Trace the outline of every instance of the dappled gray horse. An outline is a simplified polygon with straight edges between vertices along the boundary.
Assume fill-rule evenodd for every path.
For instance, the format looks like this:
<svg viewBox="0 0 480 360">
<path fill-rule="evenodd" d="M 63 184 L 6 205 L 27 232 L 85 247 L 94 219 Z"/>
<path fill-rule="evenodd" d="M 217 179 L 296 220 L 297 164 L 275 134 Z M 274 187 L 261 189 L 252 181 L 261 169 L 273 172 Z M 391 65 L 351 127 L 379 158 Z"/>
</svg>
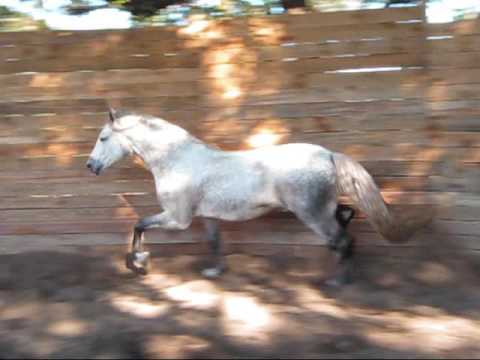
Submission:
<svg viewBox="0 0 480 360">
<path fill-rule="evenodd" d="M 406 229 L 395 223 L 393 217 L 372 178 L 359 163 L 340 153 L 330 151 L 320 146 L 302 143 L 278 145 L 245 151 L 222 151 L 202 142 L 183 129 L 159 118 L 109 109 L 110 121 L 103 127 L 86 166 L 97 175 L 116 162 L 128 155 L 137 154 L 153 174 L 158 200 L 162 208 L 161 213 L 143 218 L 135 225 L 131 252 L 127 254 L 126 264 L 129 269 L 141 274 L 146 274 L 149 254 L 142 248 L 144 230 L 157 227 L 167 230 L 184 230 L 190 226 L 193 217 L 203 217 L 215 262 L 214 267 L 204 270 L 203 275 L 213 277 L 219 275 L 225 268 L 221 253 L 221 246 L 217 220 L 238 221 L 256 218 L 273 209 L 284 209 L 292 212 L 308 227 L 318 235 L 319 243 L 327 243 L 337 256 L 339 264 L 348 265 L 352 250 L 352 239 L 345 230 L 354 213 L 351 208 L 338 205 L 338 195 L 347 194 L 355 205 L 366 214 L 374 228 L 388 240 L 394 242 L 407 240 L 414 228 Z M 341 269 L 334 279 L 345 280 L 345 271 Z"/>
</svg>

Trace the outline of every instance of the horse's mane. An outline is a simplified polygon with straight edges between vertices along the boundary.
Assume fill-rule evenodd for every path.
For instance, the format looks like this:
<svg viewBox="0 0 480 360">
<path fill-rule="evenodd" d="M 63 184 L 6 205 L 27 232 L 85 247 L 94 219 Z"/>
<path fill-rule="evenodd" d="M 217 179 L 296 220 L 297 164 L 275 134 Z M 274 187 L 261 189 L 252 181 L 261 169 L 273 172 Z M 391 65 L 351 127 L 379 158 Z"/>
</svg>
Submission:
<svg viewBox="0 0 480 360">
<path fill-rule="evenodd" d="M 147 114 L 132 111 L 124 109 L 120 109 L 115 112 L 117 118 L 132 116 L 137 117 L 139 122 L 147 126 L 152 130 L 159 130 L 164 129 L 167 127 L 173 127 L 178 128 L 184 131 L 188 134 L 191 141 L 202 144 L 208 147 L 217 149 L 219 148 L 215 146 L 210 144 L 205 143 L 189 132 L 183 128 L 162 118 Z"/>
<path fill-rule="evenodd" d="M 167 124 L 173 126 L 177 125 L 170 123 L 163 119 L 155 116 L 143 113 L 132 111 L 125 109 L 115 109 L 115 117 L 120 119 L 120 118 L 128 116 L 137 117 L 139 122 L 147 126 L 153 130 L 161 128 Z"/>
</svg>

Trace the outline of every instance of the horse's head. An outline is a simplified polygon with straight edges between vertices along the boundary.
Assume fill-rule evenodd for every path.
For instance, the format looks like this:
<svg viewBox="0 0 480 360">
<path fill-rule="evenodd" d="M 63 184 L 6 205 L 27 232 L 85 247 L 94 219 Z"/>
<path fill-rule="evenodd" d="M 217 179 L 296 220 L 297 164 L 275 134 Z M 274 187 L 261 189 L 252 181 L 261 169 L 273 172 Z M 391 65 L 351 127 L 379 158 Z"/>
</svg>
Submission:
<svg viewBox="0 0 480 360">
<path fill-rule="evenodd" d="M 133 150 L 131 144 L 123 133 L 118 130 L 118 124 L 122 119 L 114 109 L 109 109 L 109 116 L 110 120 L 102 129 L 98 137 L 95 145 L 86 164 L 87 168 L 97 175 L 102 171 L 126 156 L 132 154 Z"/>
</svg>

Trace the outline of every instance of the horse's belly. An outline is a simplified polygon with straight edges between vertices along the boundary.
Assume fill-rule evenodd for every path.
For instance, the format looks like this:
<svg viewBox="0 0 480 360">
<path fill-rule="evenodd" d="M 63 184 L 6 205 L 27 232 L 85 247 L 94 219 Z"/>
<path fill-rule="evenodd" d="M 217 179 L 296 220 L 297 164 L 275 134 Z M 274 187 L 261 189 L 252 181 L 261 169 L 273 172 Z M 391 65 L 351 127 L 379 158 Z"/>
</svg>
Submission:
<svg viewBox="0 0 480 360">
<path fill-rule="evenodd" d="M 197 216 L 210 217 L 230 221 L 241 221 L 253 219 L 267 213 L 275 208 L 280 207 L 275 203 L 248 203 L 244 201 L 227 201 L 218 203 L 216 206 L 208 205 L 200 206 L 197 210 Z"/>
<path fill-rule="evenodd" d="M 264 214 L 280 205 L 275 188 L 275 179 L 269 171 L 262 163 L 254 161 L 234 158 L 236 159 L 231 160 L 227 159 L 217 167 L 217 172 L 205 181 L 204 181 L 200 198 L 197 208 L 197 215 L 233 221 L 238 220 L 246 220 L 254 218 Z"/>
<path fill-rule="evenodd" d="M 219 186 L 210 188 L 204 195 L 197 207 L 197 216 L 212 217 L 220 219 L 233 221 L 238 220 L 238 221 L 251 219 L 262 215 L 281 205 L 273 188 L 270 184 L 253 182 L 246 180 L 242 185 L 232 186 Z"/>
</svg>

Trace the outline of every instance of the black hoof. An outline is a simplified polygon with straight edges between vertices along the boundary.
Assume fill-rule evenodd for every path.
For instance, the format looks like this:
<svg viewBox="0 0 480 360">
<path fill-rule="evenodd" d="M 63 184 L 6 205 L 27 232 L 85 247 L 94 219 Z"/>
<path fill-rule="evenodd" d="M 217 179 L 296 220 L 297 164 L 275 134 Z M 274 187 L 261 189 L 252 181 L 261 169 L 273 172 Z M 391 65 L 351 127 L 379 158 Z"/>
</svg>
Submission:
<svg viewBox="0 0 480 360">
<path fill-rule="evenodd" d="M 351 284 L 353 282 L 352 277 L 348 274 L 343 273 L 338 275 L 324 281 L 324 284 L 329 287 L 338 288 L 347 285 Z"/>
<path fill-rule="evenodd" d="M 139 264 L 139 262 L 136 257 L 136 253 L 127 253 L 125 261 L 126 263 L 126 267 L 130 270 L 136 274 L 144 276 L 148 274 L 147 266 L 148 262 L 148 259 L 143 259 L 143 264 Z"/>
</svg>

